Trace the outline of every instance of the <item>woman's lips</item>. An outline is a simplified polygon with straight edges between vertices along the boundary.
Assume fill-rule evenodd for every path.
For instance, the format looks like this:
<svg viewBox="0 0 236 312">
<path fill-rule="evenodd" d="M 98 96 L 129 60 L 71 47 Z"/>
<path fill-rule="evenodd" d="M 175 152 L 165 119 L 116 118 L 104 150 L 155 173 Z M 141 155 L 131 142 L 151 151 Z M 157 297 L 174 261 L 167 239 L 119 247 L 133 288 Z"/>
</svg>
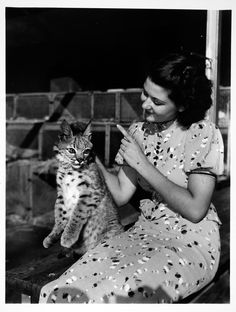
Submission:
<svg viewBox="0 0 236 312">
<path fill-rule="evenodd" d="M 147 111 L 146 109 L 145 114 L 150 115 L 154 113 L 151 111 Z"/>
</svg>

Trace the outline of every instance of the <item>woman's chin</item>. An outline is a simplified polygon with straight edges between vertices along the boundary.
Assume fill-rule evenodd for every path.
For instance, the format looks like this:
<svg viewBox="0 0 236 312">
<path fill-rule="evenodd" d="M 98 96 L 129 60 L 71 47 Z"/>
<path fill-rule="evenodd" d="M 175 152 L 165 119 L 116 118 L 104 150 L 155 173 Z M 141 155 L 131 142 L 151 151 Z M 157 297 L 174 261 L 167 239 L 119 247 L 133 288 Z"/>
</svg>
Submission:
<svg viewBox="0 0 236 312">
<path fill-rule="evenodd" d="M 152 114 L 148 115 L 146 115 L 145 118 L 146 121 L 151 122 L 156 122 L 156 116 Z"/>
</svg>

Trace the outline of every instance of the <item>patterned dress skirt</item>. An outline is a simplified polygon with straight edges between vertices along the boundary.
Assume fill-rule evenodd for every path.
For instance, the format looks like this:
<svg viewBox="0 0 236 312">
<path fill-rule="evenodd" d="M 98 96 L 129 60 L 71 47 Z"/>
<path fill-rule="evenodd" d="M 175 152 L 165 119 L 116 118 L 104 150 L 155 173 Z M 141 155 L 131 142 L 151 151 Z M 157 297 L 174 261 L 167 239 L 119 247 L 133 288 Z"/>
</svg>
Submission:
<svg viewBox="0 0 236 312">
<path fill-rule="evenodd" d="M 41 288 L 40 303 L 169 303 L 178 301 L 199 290 L 212 280 L 218 268 L 220 253 L 219 223 L 213 218 L 205 217 L 201 222 L 194 224 L 172 212 L 166 207 L 159 207 L 153 215 L 148 214 L 149 209 L 143 210 L 136 224 L 131 228 L 117 237 L 103 242 L 82 257 L 60 277 Z M 209 212 L 210 216 L 214 215 L 215 209 L 211 207 Z M 144 200 L 144 207 L 148 207 L 149 202 Z"/>
</svg>

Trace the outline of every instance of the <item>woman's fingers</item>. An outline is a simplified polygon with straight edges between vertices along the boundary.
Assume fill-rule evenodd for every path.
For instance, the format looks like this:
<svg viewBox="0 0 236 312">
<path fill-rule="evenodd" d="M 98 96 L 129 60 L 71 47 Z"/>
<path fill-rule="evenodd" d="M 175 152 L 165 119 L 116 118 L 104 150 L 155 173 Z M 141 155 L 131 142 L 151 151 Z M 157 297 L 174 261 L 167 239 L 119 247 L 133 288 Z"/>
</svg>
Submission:
<svg viewBox="0 0 236 312">
<path fill-rule="evenodd" d="M 124 156 L 124 151 L 120 148 L 118 152 L 123 158 Z"/>
<path fill-rule="evenodd" d="M 121 144 L 125 145 L 123 146 L 127 146 L 131 143 L 125 138 L 124 137 L 121 141 Z"/>
<path fill-rule="evenodd" d="M 132 138 L 128 133 L 121 125 L 117 124 L 117 127 L 124 136 L 125 137 L 127 141 L 132 142 Z"/>
<path fill-rule="evenodd" d="M 122 145 L 121 143 L 120 148 L 122 151 L 125 151 L 126 147 L 123 143 Z"/>
</svg>

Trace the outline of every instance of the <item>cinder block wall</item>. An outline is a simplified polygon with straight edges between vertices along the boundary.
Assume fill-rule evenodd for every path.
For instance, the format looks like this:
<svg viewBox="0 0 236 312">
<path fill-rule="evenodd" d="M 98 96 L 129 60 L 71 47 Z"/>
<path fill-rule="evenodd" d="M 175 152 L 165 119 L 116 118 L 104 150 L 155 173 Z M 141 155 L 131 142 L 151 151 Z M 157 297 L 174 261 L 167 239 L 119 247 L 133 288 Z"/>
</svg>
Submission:
<svg viewBox="0 0 236 312">
<path fill-rule="evenodd" d="M 8 143 L 18 148 L 25 150 L 31 149 L 37 152 L 37 157 L 29 159 L 19 160 L 7 164 L 6 186 L 7 212 L 7 216 L 16 214 L 23 220 L 29 222 L 34 222 L 38 218 L 53 211 L 56 195 L 55 175 L 50 174 L 38 175 L 35 165 L 53 157 L 53 146 L 58 137 L 60 124 L 61 120 L 65 118 L 69 121 L 79 120 L 86 123 L 92 118 L 93 143 L 97 154 L 107 167 L 111 167 L 119 147 L 122 134 L 117 130 L 116 125 L 118 122 L 127 128 L 133 121 L 142 119 L 142 110 L 140 96 L 142 91 L 137 89 L 131 90 L 112 92 L 88 92 L 54 93 L 14 94 L 8 94 L 6 97 L 6 139 Z M 124 215 L 128 215 L 126 210 Z"/>
<path fill-rule="evenodd" d="M 25 219 L 32 220 L 45 213 L 52 211 L 54 205 L 56 194 L 54 181 L 56 176 L 49 175 L 39 176 L 34 170 L 34 166 L 35 162 L 44 161 L 53 157 L 53 146 L 58 137 L 60 124 L 61 120 L 65 118 L 69 121 L 79 120 L 86 123 L 92 118 L 93 141 L 96 153 L 107 167 L 111 167 L 119 147 L 122 134 L 117 130 L 116 125 L 118 122 L 127 128 L 133 121 L 142 119 L 143 114 L 140 99 L 141 89 L 123 90 L 111 92 L 75 92 L 67 93 L 63 92 L 59 93 L 55 92 L 45 93 L 21 94 L 8 94 L 6 97 L 6 138 L 8 143 L 23 150 L 30 149 L 37 152 L 37 156 L 32 159 L 16 161 L 7 165 L 7 179 L 6 183 L 7 193 L 7 214 L 12 214 L 16 213 Z M 230 98 L 230 94 L 228 89 L 222 89 L 220 98 L 219 109 L 223 117 L 219 118 L 219 125 L 223 136 L 225 147 L 225 153 L 226 173 L 228 164 L 228 128 L 229 112 L 228 110 Z"/>
<path fill-rule="evenodd" d="M 143 115 L 140 98 L 141 90 L 137 89 L 117 92 L 79 92 L 67 93 L 9 94 L 6 98 L 6 107 L 7 125 L 6 138 L 8 143 L 21 148 L 33 149 L 38 151 L 39 159 L 44 160 L 53 157 L 52 149 L 53 145 L 57 139 L 60 121 L 65 118 L 69 121 L 79 120 L 86 123 L 92 118 L 93 140 L 96 151 L 107 166 L 111 165 L 120 142 L 121 136 L 115 127 L 116 123 L 122 123 L 126 128 L 132 121 L 141 119 Z"/>
</svg>

